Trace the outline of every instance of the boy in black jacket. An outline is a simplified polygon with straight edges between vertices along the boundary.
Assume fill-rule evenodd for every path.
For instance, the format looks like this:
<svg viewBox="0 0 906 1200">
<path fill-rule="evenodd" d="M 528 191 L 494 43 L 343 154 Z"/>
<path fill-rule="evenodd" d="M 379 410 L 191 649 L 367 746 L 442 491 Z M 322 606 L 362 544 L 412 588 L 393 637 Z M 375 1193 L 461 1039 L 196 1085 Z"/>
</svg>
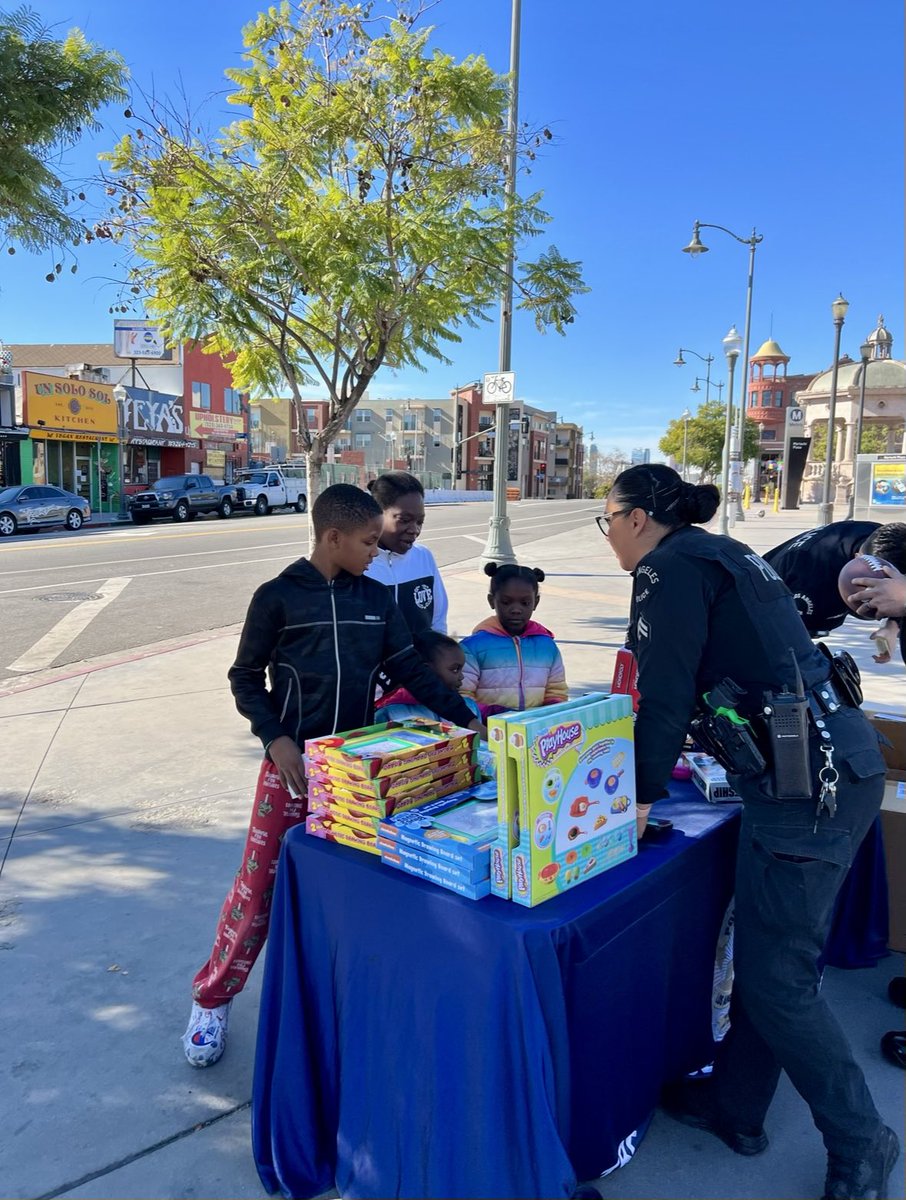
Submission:
<svg viewBox="0 0 906 1200">
<path fill-rule="evenodd" d="M 387 586 L 362 575 L 377 553 L 383 512 L 374 499 L 355 486 L 340 484 L 326 488 L 311 510 L 317 544 L 309 559 L 299 559 L 256 591 L 249 607 L 236 659 L 228 675 L 239 713 L 247 717 L 265 749 L 243 861 L 224 903 L 211 956 L 193 979 L 194 1004 L 183 1044 L 189 1064 L 200 1067 L 215 1064 L 223 1054 L 231 1000 L 242 988 L 267 936 L 274 877 L 283 835 L 307 815 L 302 749 L 305 740 L 372 723 L 376 674 L 382 664 L 397 684 L 404 685 L 428 708 L 458 725 L 480 730 L 479 723 L 457 693 L 448 690 L 414 650 L 408 628 Z"/>
</svg>

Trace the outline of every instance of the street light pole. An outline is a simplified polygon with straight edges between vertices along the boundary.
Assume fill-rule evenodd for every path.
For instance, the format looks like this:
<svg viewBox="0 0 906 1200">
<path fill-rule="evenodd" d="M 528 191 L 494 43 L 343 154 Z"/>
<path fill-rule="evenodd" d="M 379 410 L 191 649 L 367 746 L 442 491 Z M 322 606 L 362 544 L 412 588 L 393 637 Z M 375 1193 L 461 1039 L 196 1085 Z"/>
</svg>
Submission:
<svg viewBox="0 0 906 1200">
<path fill-rule="evenodd" d="M 835 426 L 839 358 L 842 329 L 849 304 L 840 293 L 832 305 L 832 311 L 835 330 L 834 353 L 829 404 L 823 497 L 819 512 L 819 523 L 826 526 L 833 521 L 833 502 L 831 498 L 832 478 L 832 468 L 834 456 Z"/>
<path fill-rule="evenodd" d="M 873 344 L 867 341 L 860 346 L 861 372 L 859 405 L 854 439 L 852 481 L 852 486 L 846 520 L 852 520 L 854 516 L 854 509 L 856 485 L 857 461 L 860 452 L 865 398 L 867 369 L 873 350 Z"/>
<path fill-rule="evenodd" d="M 748 391 L 750 338 L 755 252 L 757 246 L 763 239 L 763 235 L 758 235 L 754 226 L 750 238 L 743 238 L 722 226 L 694 221 L 692 241 L 682 250 L 694 258 L 703 253 L 708 252 L 708 247 L 702 244 L 699 234 L 700 228 L 714 228 L 726 233 L 742 244 L 748 245 L 750 249 L 748 267 L 743 355 L 745 378 L 742 389 L 742 400 L 738 409 L 737 434 L 737 453 L 742 457 L 744 442 L 746 399 Z M 737 495 L 736 519 L 745 520 L 741 500 L 741 486 Z"/>
<path fill-rule="evenodd" d="M 684 353 L 692 353 L 706 364 L 706 375 L 705 379 L 706 391 L 706 404 L 709 400 L 710 396 L 710 375 L 711 365 L 714 360 L 714 355 L 703 356 L 696 351 L 680 347 L 677 357 L 674 361 L 674 365 L 681 366 L 686 365 L 683 356 Z"/>
<path fill-rule="evenodd" d="M 510 408 L 509 403 L 496 404 L 496 424 L 494 470 L 493 506 L 487 541 L 481 557 L 481 562 L 514 563 L 516 559 L 509 532 L 510 523 L 506 510 Z M 507 175 L 505 187 L 505 202 L 509 209 L 515 196 L 521 16 L 521 0 L 512 0 L 511 23 L 509 104 L 507 124 Z M 508 245 L 504 288 L 501 298 L 501 310 L 498 372 L 509 372 L 511 368 L 514 245 L 511 234 Z"/>
<path fill-rule="evenodd" d="M 682 477 L 685 482 L 687 478 L 687 442 L 688 422 L 692 415 L 687 406 L 681 416 L 683 423 L 683 446 Z"/>
<path fill-rule="evenodd" d="M 733 427 L 733 400 L 735 365 L 740 352 L 741 339 L 734 324 L 723 340 L 723 344 L 728 365 L 728 401 L 725 422 L 725 430 L 722 460 L 722 477 L 720 519 L 719 526 L 721 534 L 725 535 L 729 533 L 730 460 L 730 446 Z"/>
<path fill-rule="evenodd" d="M 118 443 L 119 499 L 119 508 L 117 520 L 125 522 L 129 519 L 126 507 L 125 484 L 125 424 L 124 405 L 128 394 L 123 384 L 117 384 L 113 389 L 113 396 L 117 411 Z"/>
</svg>

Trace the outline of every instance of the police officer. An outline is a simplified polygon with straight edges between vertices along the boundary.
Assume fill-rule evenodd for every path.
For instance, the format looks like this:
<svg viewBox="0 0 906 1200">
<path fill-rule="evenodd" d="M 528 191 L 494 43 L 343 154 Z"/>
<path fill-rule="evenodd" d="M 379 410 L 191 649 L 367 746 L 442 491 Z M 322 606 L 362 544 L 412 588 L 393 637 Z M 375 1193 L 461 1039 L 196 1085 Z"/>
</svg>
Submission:
<svg viewBox="0 0 906 1200">
<path fill-rule="evenodd" d="M 636 724 L 637 799 L 642 811 L 667 794 L 666 786 L 691 721 L 706 695 L 728 676 L 743 693 L 735 708 L 741 719 L 757 717 L 769 696 L 783 692 L 805 694 L 811 710 L 802 759 L 811 768 L 811 791 L 792 799 L 777 799 L 791 790 L 789 777 L 777 778 L 770 766 L 730 778 L 744 801 L 736 877 L 735 977 L 730 1030 L 721 1046 L 709 1081 L 671 1088 L 664 1100 L 667 1111 L 680 1120 L 713 1133 L 739 1154 L 757 1154 L 768 1146 L 762 1124 L 783 1069 L 809 1105 L 828 1152 L 825 1200 L 881 1197 L 900 1148 L 895 1133 L 883 1124 L 845 1037 L 820 992 L 817 963 L 829 931 L 835 899 L 854 854 L 881 807 L 884 765 L 875 733 L 859 709 L 848 705 L 830 678 L 830 661 L 810 642 L 789 591 L 772 568 L 742 543 L 694 528 L 714 516 L 720 495 L 713 486 L 693 486 L 664 465 L 639 465 L 618 475 L 598 521 L 622 567 L 634 575 L 629 643 L 638 658 L 640 699 Z"/>
<path fill-rule="evenodd" d="M 840 521 L 812 529 L 789 540 L 767 552 L 764 557 L 790 589 L 807 630 L 812 637 L 820 636 L 840 626 L 853 611 L 841 597 L 838 585 L 839 574 L 848 561 L 859 554 L 872 554 L 889 561 L 900 570 L 906 570 L 906 524 L 897 522 L 885 524 L 859 521 Z M 891 646 L 900 636 L 899 623 L 889 622 L 871 637 L 883 636 Z M 876 661 L 889 661 L 889 656 L 882 653 L 876 656 Z M 874 619 L 871 614 L 858 614 L 867 619 Z"/>
</svg>

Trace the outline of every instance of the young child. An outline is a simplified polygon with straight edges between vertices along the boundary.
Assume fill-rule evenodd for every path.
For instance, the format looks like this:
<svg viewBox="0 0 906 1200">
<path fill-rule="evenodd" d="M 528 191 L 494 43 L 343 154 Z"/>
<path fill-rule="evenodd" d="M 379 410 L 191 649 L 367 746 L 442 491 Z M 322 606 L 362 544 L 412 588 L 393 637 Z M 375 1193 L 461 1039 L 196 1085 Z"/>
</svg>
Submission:
<svg viewBox="0 0 906 1200">
<path fill-rule="evenodd" d="M 433 629 L 446 634 L 448 599 L 431 550 L 416 544 L 425 519 L 424 488 L 419 480 L 406 472 L 396 471 L 383 474 L 368 484 L 368 489 L 383 511 L 383 523 L 376 557 L 369 567 L 367 574 L 390 588 L 413 634 L 421 630 Z"/>
<path fill-rule="evenodd" d="M 465 654 L 460 644 L 453 638 L 433 630 L 429 630 L 413 635 L 413 644 L 422 659 L 451 691 L 458 692 L 462 689 Z M 376 704 L 375 722 L 400 721 L 415 716 L 422 717 L 435 715 L 418 702 L 407 688 L 399 687 L 381 697 Z M 478 719 L 481 715 L 477 704 L 472 698 L 463 698 L 466 704 Z"/>
<path fill-rule="evenodd" d="M 562 657 L 550 631 L 531 618 L 540 600 L 538 584 L 544 579 L 544 571 L 513 564 L 488 563 L 484 569 L 491 579 L 488 600 L 496 615 L 481 623 L 461 644 L 465 654 L 462 694 L 465 698 L 474 697 L 484 718 L 500 711 L 520 710 L 562 702 L 569 697 Z"/>
<path fill-rule="evenodd" d="M 241 865 L 223 906 L 211 955 L 193 979 L 194 1002 L 183 1045 L 189 1063 L 200 1068 L 217 1062 L 223 1054 L 231 1000 L 242 988 L 267 936 L 270 904 L 280 845 L 286 831 L 303 820 L 307 812 L 302 750 L 304 740 L 370 724 L 373 716 L 374 680 L 382 663 L 430 710 L 459 725 L 481 730 L 469 707 L 425 665 L 413 647 L 409 630 L 388 588 L 363 575 L 377 553 L 383 514 L 377 502 L 356 486 L 341 484 L 327 488 L 314 503 L 312 514 L 316 543 L 309 559 L 301 558 L 256 591 L 249 606 L 236 659 L 228 675 L 236 705 L 264 746 L 265 756 L 259 774 L 251 822 Z"/>
</svg>

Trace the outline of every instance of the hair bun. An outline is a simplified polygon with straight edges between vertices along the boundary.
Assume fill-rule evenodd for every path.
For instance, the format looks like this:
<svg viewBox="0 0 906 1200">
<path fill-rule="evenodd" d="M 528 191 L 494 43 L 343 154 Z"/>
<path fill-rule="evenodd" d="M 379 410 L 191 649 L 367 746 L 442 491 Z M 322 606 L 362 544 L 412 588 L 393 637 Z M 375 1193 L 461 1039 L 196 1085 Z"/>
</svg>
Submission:
<svg viewBox="0 0 906 1200">
<path fill-rule="evenodd" d="M 490 577 L 494 576 L 497 572 L 499 568 L 497 562 L 487 562 L 483 569 L 485 574 Z"/>
<path fill-rule="evenodd" d="M 545 573 L 542 569 L 538 568 L 533 568 L 532 570 L 536 580 L 540 583 L 544 581 L 545 577 Z"/>
<path fill-rule="evenodd" d="M 373 494 L 375 485 L 377 483 L 377 479 L 370 479 L 366 484 L 366 488 L 368 492 Z"/>
</svg>

